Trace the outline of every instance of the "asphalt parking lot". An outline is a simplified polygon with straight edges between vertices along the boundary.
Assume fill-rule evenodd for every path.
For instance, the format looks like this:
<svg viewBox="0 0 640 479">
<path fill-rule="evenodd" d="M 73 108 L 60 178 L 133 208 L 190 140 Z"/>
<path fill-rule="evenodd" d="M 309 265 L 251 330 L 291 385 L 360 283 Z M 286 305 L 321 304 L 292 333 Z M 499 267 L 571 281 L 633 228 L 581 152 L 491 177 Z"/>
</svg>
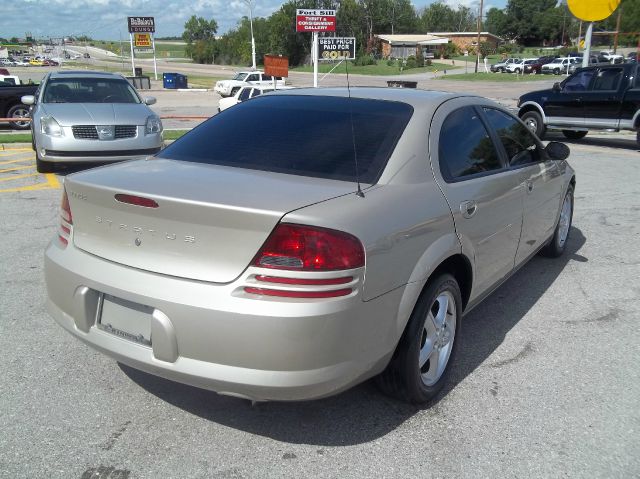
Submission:
<svg viewBox="0 0 640 479">
<path fill-rule="evenodd" d="M 167 381 L 121 366 L 74 340 L 44 312 L 43 249 L 56 232 L 63 175 L 37 175 L 33 152 L 28 148 L 0 150 L 0 281 L 0 372 L 0 478 L 169 478 L 336 477 L 552 477 L 627 478 L 640 476 L 640 247 L 640 153 L 634 135 L 590 135 L 581 142 L 568 142 L 572 150 L 570 162 L 577 172 L 576 208 L 566 256 L 556 260 L 535 258 L 463 320 L 461 351 L 449 385 L 430 408 L 418 409 L 382 396 L 370 382 L 332 398 L 305 403 L 250 403 Z"/>
</svg>

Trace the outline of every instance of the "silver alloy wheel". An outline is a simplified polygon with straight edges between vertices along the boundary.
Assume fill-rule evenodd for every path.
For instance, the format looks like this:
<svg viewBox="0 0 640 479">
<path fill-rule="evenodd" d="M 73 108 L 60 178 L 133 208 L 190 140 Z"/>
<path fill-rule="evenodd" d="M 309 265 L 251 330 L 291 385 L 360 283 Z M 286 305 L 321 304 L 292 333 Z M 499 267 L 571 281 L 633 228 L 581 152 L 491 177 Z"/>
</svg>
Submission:
<svg viewBox="0 0 640 479">
<path fill-rule="evenodd" d="M 571 221 L 572 209 L 572 198 L 570 194 L 566 194 L 562 207 L 560 215 L 559 223 L 558 240 L 558 245 L 561 249 L 563 247 L 567 239 L 569 231 Z"/>
<path fill-rule="evenodd" d="M 537 134 L 538 124 L 534 117 L 530 116 L 523 120 L 523 121 L 528 129 L 535 134 Z"/>
<path fill-rule="evenodd" d="M 20 107 L 13 110 L 11 118 L 29 118 L 29 109 L 25 107 Z M 26 127 L 30 124 L 29 123 L 28 121 L 12 121 L 11 123 L 15 124 L 20 127 Z"/>
<path fill-rule="evenodd" d="M 427 386 L 433 386 L 440 378 L 444 372 L 450 357 L 455 337 L 457 316 L 455 299 L 449 291 L 444 291 L 437 296 L 429 309 L 423 325 L 420 343 L 419 358 L 418 358 L 422 381 Z"/>
</svg>

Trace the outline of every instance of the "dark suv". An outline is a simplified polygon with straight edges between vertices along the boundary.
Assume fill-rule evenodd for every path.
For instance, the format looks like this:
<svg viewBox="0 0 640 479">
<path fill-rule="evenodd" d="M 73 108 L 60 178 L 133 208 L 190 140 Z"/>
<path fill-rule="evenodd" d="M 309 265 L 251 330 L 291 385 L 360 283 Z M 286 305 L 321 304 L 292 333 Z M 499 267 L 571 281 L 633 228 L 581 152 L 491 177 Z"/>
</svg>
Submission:
<svg viewBox="0 0 640 479">
<path fill-rule="evenodd" d="M 640 130 L 640 66 L 636 63 L 623 64 L 593 66 L 580 69 L 560 83 L 555 83 L 552 89 L 531 92 L 521 96 L 518 103 L 520 117 L 530 129 L 540 137 L 544 136 L 547 128 L 561 130 L 568 139 L 579 139 L 585 136 L 589 130 Z"/>
</svg>

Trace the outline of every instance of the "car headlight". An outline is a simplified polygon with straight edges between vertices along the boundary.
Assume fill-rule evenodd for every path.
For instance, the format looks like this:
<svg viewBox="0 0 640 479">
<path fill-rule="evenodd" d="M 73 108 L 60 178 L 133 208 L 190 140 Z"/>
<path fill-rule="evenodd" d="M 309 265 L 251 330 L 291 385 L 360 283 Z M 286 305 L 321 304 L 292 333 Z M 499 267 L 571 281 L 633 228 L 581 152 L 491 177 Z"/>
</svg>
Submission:
<svg viewBox="0 0 640 479">
<path fill-rule="evenodd" d="M 155 116 L 150 116 L 147 118 L 145 131 L 147 135 L 148 134 L 159 133 L 163 131 L 162 123 L 159 117 Z"/>
<path fill-rule="evenodd" d="M 56 120 L 51 116 L 46 116 L 41 118 L 41 130 L 43 134 L 54 137 L 61 137 L 65 135 L 62 128 Z"/>
</svg>

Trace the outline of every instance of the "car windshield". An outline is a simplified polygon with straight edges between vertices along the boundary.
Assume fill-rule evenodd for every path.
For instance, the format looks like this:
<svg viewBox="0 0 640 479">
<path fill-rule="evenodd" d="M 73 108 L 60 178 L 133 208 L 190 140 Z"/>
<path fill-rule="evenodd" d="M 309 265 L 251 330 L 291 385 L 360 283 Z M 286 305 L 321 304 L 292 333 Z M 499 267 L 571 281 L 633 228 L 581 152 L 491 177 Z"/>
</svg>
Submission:
<svg viewBox="0 0 640 479">
<path fill-rule="evenodd" d="M 248 73 L 238 73 L 232 78 L 232 80 L 241 81 L 245 81 L 243 80 L 247 77 Z"/>
<path fill-rule="evenodd" d="M 238 105 L 213 117 L 162 151 L 157 157 L 184 161 L 243 168 L 312 177 L 350 181 L 356 181 L 354 146 L 357 155 L 359 181 L 371 184 L 377 181 L 413 112 L 413 108 L 408 104 L 390 101 L 322 96 L 290 95 L 266 95 Z"/>
<path fill-rule="evenodd" d="M 140 103 L 140 99 L 131 85 L 125 79 L 85 78 L 62 78 L 58 79 L 53 79 L 47 82 L 43 95 L 42 103 Z"/>
</svg>

